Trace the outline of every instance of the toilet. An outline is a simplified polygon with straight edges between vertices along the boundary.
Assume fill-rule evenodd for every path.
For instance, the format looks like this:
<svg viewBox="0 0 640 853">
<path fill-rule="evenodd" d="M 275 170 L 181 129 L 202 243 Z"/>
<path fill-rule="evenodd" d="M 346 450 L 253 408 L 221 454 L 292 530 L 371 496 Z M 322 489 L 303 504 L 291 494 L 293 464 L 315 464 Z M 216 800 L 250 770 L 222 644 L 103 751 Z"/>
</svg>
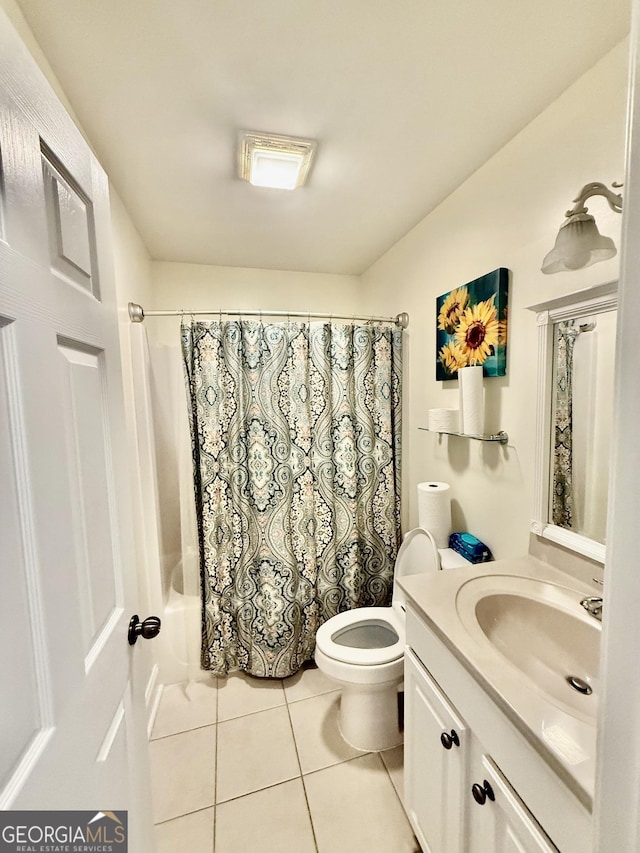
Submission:
<svg viewBox="0 0 640 853">
<path fill-rule="evenodd" d="M 471 565 L 451 549 L 438 550 L 433 536 L 425 528 L 417 527 L 406 534 L 399 550 L 395 564 L 392 605 L 387 607 L 362 607 L 337 614 L 325 622 L 317 631 L 315 661 L 321 671 L 342 687 L 339 717 L 339 726 L 343 738 L 355 748 L 368 751 L 380 751 L 403 743 L 399 725 L 398 694 L 403 678 L 405 635 L 405 596 L 396 583 L 397 578 L 422 573 L 432 573 L 441 569 Z"/>
</svg>

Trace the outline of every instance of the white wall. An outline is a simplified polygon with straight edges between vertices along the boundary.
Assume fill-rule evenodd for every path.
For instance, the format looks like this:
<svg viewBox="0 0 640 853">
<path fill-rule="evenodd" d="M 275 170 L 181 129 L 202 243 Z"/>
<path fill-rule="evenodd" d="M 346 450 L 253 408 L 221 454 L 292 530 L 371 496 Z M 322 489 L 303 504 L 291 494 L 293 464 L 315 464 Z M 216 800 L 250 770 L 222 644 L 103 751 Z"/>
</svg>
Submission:
<svg viewBox="0 0 640 853">
<path fill-rule="evenodd" d="M 470 530 L 489 544 L 498 559 L 527 552 L 533 497 L 536 380 L 537 376 L 535 315 L 525 310 L 526 305 L 618 277 L 618 258 L 581 271 L 545 276 L 539 271 L 543 257 L 551 248 L 565 212 L 583 185 L 596 179 L 606 183 L 623 180 L 628 45 L 624 42 L 607 55 L 371 267 L 362 278 L 369 311 L 380 313 L 410 312 L 405 353 L 405 427 L 403 439 L 404 529 L 417 524 L 416 484 L 423 480 L 443 480 L 452 485 L 454 528 Z M 435 297 L 501 266 L 511 269 L 507 376 L 485 380 L 487 431 L 506 430 L 511 438 L 506 448 L 418 431 L 431 407 L 458 406 L 457 381 L 435 381 Z M 602 233 L 612 237 L 620 245 L 621 216 L 610 211 L 603 198 L 589 202 Z"/>
<path fill-rule="evenodd" d="M 234 308 L 252 310 L 284 310 L 353 314 L 364 309 L 361 298 L 361 282 L 358 276 L 214 266 L 156 261 L 153 265 L 153 304 L 145 307 L 160 309 L 203 309 Z M 147 320 L 148 332 L 162 342 L 170 343 L 175 340 L 179 326 L 179 318 Z"/>
<path fill-rule="evenodd" d="M 157 537 L 157 526 L 154 512 L 145 496 L 141 473 L 144 468 L 145 447 L 140 447 L 140 439 L 146 437 L 139 427 L 137 412 L 140 406 L 139 376 L 136 381 L 136 371 L 143 371 L 139 347 L 132 347 L 132 334 L 139 330 L 133 329 L 127 311 L 128 300 L 143 303 L 152 299 L 151 259 L 115 189 L 112 185 L 110 189 L 114 267 L 120 336 L 124 401 L 129 455 L 132 514 L 134 524 L 138 590 L 137 607 L 143 618 L 152 614 L 160 615 L 161 593 L 157 543 L 154 549 L 153 536 Z M 157 651 L 153 644 L 143 643 L 139 655 L 143 659 L 147 675 L 147 701 L 150 713 L 157 670 L 155 663 Z"/>
</svg>

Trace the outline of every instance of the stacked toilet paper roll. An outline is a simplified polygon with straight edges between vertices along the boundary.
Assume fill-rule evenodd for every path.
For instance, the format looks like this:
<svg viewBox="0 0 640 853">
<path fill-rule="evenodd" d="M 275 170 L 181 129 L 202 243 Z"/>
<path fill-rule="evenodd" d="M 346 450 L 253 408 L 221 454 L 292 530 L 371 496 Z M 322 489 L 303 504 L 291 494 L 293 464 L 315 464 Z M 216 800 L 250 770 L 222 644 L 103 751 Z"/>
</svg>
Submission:
<svg viewBox="0 0 640 853">
<path fill-rule="evenodd" d="M 483 366 L 470 366 L 459 369 L 458 373 L 460 396 L 461 424 L 463 434 L 470 435 L 484 435 L 484 406 L 483 383 Z"/>
<path fill-rule="evenodd" d="M 460 423 L 459 410 L 450 408 L 433 408 L 428 410 L 428 427 L 430 431 L 456 433 L 460 431 L 461 427 Z"/>
<path fill-rule="evenodd" d="M 447 548 L 451 531 L 451 521 L 450 488 L 449 484 L 441 482 L 424 482 L 418 484 L 418 510 L 419 526 L 428 530 L 433 536 L 438 548 Z"/>
</svg>

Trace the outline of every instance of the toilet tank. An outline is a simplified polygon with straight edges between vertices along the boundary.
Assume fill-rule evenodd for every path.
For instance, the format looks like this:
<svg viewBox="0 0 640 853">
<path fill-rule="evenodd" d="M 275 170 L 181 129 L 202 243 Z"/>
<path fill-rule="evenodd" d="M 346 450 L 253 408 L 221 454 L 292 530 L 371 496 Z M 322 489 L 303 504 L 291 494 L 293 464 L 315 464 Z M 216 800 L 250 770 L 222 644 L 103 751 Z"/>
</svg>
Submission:
<svg viewBox="0 0 640 853">
<path fill-rule="evenodd" d="M 417 574 L 432 573 L 440 570 L 440 558 L 434 538 L 429 531 L 421 527 L 417 527 L 407 533 L 404 538 L 398 553 L 395 564 L 392 605 L 400 617 L 404 618 L 406 603 L 404 592 L 398 586 L 396 579 Z"/>
</svg>

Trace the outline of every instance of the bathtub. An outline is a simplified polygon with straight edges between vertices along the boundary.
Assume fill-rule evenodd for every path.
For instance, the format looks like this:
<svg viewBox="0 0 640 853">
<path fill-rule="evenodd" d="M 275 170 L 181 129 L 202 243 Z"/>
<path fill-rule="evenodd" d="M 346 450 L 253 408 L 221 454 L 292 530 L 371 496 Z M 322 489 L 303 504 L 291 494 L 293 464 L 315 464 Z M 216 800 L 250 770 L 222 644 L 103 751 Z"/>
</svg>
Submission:
<svg viewBox="0 0 640 853">
<path fill-rule="evenodd" d="M 162 630 L 160 635 L 163 639 L 158 663 L 160 680 L 163 685 L 210 677 L 208 673 L 200 669 L 201 611 L 200 595 L 184 594 L 183 581 L 182 561 L 179 561 L 171 573 L 171 580 L 162 620 Z"/>
</svg>

